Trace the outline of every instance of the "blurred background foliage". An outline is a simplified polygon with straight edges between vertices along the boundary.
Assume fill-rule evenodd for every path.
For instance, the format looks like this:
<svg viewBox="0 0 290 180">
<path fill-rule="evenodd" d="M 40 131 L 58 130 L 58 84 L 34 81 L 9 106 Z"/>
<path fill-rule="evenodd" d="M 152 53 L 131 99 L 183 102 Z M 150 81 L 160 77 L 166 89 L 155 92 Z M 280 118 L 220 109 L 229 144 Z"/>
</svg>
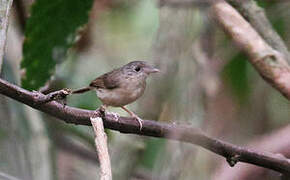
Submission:
<svg viewBox="0 0 290 180">
<path fill-rule="evenodd" d="M 249 144 L 254 137 L 268 133 L 273 130 L 288 124 L 289 110 L 289 102 L 263 80 L 248 62 L 247 57 L 211 19 L 206 6 L 194 6 L 187 8 L 175 8 L 159 5 L 157 0 L 88 0 L 84 1 L 74 0 L 14 0 L 13 11 L 10 21 L 7 49 L 2 74 L 2 78 L 31 90 L 40 90 L 46 93 L 66 87 L 74 89 L 85 86 L 96 77 L 133 60 L 144 60 L 156 65 L 163 72 L 150 78 L 145 94 L 136 102 L 128 106 L 143 118 L 167 122 L 189 124 L 201 128 L 211 135 L 239 145 Z M 70 125 L 6 98 L 1 97 L 0 106 L 0 176 L 8 179 L 8 175 L 18 179 L 39 179 L 46 180 L 57 179 L 61 180 L 94 179 L 98 176 L 98 163 L 94 149 L 93 134 L 91 127 Z M 124 134 L 107 130 L 114 179 L 124 180 L 129 179 L 209 179 L 225 160 L 194 146 L 174 141 Z M 289 46 L 290 41 L 289 32 L 290 2 L 261 1 L 257 4 L 264 8 L 273 26 Z M 75 95 L 68 98 L 68 105 L 93 110 L 101 105 L 94 92 L 81 95 Z M 112 111 L 128 115 L 117 108 L 111 108 Z"/>
</svg>

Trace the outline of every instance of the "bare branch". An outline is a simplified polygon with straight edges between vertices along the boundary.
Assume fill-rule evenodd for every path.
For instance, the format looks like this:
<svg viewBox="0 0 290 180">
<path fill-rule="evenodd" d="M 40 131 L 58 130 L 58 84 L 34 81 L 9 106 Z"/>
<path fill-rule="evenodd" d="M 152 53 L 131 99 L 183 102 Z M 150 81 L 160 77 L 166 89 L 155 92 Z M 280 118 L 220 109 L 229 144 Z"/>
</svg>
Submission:
<svg viewBox="0 0 290 180">
<path fill-rule="evenodd" d="M 264 10 L 258 6 L 256 2 L 252 0 L 228 0 L 228 2 L 232 5 L 240 12 L 242 16 L 248 20 L 249 22 L 257 31 L 268 44 L 276 50 L 281 52 L 284 56 L 287 61 L 290 62 L 290 54 L 287 47 L 279 35 L 273 28 L 266 15 Z"/>
<path fill-rule="evenodd" d="M 281 52 L 284 55 L 288 62 L 290 62 L 290 54 L 287 47 L 284 42 L 279 35 L 273 28 L 271 24 L 266 15 L 265 11 L 260 7 L 257 4 L 254 0 L 227 0 L 230 4 L 236 8 L 241 14 L 257 31 L 268 44 L 276 50 Z M 161 6 L 167 6 L 177 8 L 191 8 L 195 6 L 211 6 L 209 5 L 215 1 L 212 0 L 159 0 L 160 7 Z"/>
<path fill-rule="evenodd" d="M 64 100 L 70 93 L 71 95 L 71 91 L 72 90 L 64 88 L 66 89 L 63 89 L 56 91 L 50 93 L 44 96 L 41 96 L 37 97 L 42 99 L 38 99 L 41 101 L 36 102 L 42 104 L 50 102 L 54 100 Z M 36 91 L 32 91 L 36 94 L 34 95 L 37 96 L 39 95 L 39 92 Z"/>
<path fill-rule="evenodd" d="M 124 133 L 128 133 L 156 137 L 160 137 L 177 140 L 197 145 L 222 156 L 231 161 L 240 162 L 244 162 L 270 169 L 283 173 L 290 173 L 290 161 L 286 158 L 271 153 L 256 151 L 256 150 L 239 147 L 208 136 L 198 129 L 186 125 L 168 124 L 147 120 L 143 120 L 143 129 L 140 131 L 138 122 L 134 118 L 120 117 L 117 122 L 112 115 L 106 115 L 103 119 L 104 127 Z M 41 111 L 47 113 L 68 123 L 84 125 L 91 125 L 90 120 L 91 117 L 101 117 L 100 112 L 85 110 L 66 106 L 54 101 L 45 104 L 37 103 L 46 96 L 40 93 L 36 97 L 34 92 L 27 91 L 0 78 L 0 93 L 13 99 L 23 103 Z M 174 136 L 170 135 L 174 134 Z"/>
<path fill-rule="evenodd" d="M 261 37 L 252 27 L 234 8 L 224 1 L 218 1 L 212 5 L 211 9 L 214 17 L 224 29 L 233 39 L 236 44 L 248 54 L 249 60 L 253 65 L 262 77 L 275 88 L 279 91 L 289 100 L 290 98 L 290 84 L 287 82 L 290 82 L 290 68 L 282 53 L 275 50 L 266 43 Z"/>
<path fill-rule="evenodd" d="M 13 0 L 0 0 L 0 73 L 1 71 L 1 70 L 4 54 L 6 38 L 6 32 L 7 34 L 9 15 L 10 9 L 12 5 Z"/>
<path fill-rule="evenodd" d="M 255 148 L 255 149 L 264 151 L 268 151 L 277 154 L 283 155 L 289 158 L 290 154 L 290 143 L 288 139 L 288 138 L 290 134 L 290 125 L 287 126 L 282 128 L 274 131 L 274 132 L 262 136 L 256 137 L 254 139 L 247 147 Z M 260 179 L 265 179 L 265 169 L 258 167 L 252 166 L 248 164 L 241 164 L 237 165 L 238 169 L 229 169 L 227 165 L 228 164 L 223 163 L 216 171 L 213 175 L 211 179 L 216 180 L 231 180 L 237 178 L 235 177 L 239 177 L 239 180 Z"/>
<path fill-rule="evenodd" d="M 104 130 L 103 121 L 101 117 L 95 117 L 97 118 L 91 117 L 90 119 L 92 124 L 95 135 L 95 141 L 96 149 L 98 156 L 98 160 L 99 158 L 101 172 L 100 173 L 100 179 L 103 180 L 112 180 L 112 174 L 111 167 L 110 158 L 107 145 L 107 138 L 106 134 Z"/>
</svg>

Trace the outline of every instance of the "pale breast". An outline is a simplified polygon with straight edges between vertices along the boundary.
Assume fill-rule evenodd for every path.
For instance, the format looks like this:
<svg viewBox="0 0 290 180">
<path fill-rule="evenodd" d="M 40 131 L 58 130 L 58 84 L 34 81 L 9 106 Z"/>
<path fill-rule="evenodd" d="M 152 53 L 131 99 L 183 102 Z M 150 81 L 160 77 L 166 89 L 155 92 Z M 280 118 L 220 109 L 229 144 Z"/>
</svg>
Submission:
<svg viewBox="0 0 290 180">
<path fill-rule="evenodd" d="M 137 99 L 143 94 L 145 89 L 146 83 L 144 82 L 143 84 L 139 84 L 137 85 L 131 84 L 128 86 L 124 86 L 119 88 L 113 89 L 96 89 L 97 95 L 99 97 L 103 104 L 116 107 L 124 106 L 133 102 Z"/>
</svg>

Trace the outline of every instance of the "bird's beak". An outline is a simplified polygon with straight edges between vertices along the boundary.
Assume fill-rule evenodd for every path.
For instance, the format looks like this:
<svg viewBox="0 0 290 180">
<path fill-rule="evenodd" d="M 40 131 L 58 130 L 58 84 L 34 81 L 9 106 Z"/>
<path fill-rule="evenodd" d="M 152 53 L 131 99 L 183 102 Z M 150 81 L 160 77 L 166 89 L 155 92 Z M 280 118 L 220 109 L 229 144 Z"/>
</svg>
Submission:
<svg viewBox="0 0 290 180">
<path fill-rule="evenodd" d="M 151 66 L 145 68 L 145 72 L 149 74 L 151 73 L 155 73 L 160 72 L 160 70 Z"/>
</svg>

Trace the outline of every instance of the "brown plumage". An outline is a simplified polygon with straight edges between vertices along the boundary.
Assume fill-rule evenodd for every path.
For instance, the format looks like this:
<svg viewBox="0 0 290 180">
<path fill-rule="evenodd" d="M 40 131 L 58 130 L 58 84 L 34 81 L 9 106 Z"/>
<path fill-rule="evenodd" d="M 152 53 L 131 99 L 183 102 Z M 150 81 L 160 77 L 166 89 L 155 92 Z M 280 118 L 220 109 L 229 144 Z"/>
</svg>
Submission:
<svg viewBox="0 0 290 180">
<path fill-rule="evenodd" d="M 121 75 L 120 70 L 120 68 L 107 73 L 102 75 L 91 82 L 89 86 L 91 87 L 98 88 L 113 89 L 118 87 L 120 83 L 120 81 L 117 77 Z"/>
<path fill-rule="evenodd" d="M 159 72 L 159 70 L 153 67 L 147 63 L 143 61 L 133 61 L 121 67 L 110 72 L 104 74 L 98 77 L 90 83 L 88 87 L 83 88 L 73 91 L 74 94 L 79 93 L 83 93 L 92 90 L 96 90 L 97 95 L 102 102 L 106 106 L 121 107 L 131 115 L 137 118 L 142 128 L 141 119 L 132 112 L 125 108 L 124 106 L 133 102 L 143 95 L 144 91 L 146 87 L 146 79 L 148 75 L 152 73 Z"/>
</svg>

